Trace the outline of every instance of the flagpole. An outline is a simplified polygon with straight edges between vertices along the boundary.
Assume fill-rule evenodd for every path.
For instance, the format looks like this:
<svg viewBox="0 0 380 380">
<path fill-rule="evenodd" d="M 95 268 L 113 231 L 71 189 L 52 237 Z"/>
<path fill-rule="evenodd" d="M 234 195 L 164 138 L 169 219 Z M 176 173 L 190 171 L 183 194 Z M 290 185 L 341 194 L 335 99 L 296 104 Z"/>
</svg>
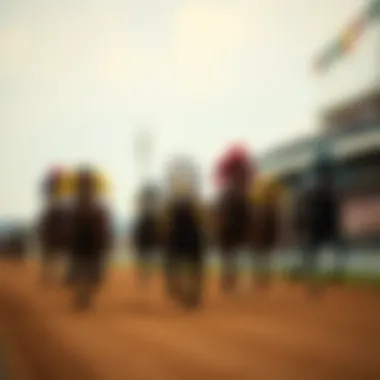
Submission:
<svg viewBox="0 0 380 380">
<path fill-rule="evenodd" d="M 151 166 L 152 160 L 152 153 L 153 143 L 152 138 L 151 129 L 144 125 L 143 125 L 138 128 L 135 148 L 136 154 L 136 166 L 138 178 L 138 185 L 139 187 L 143 186 L 145 182 L 149 180 Z"/>
</svg>

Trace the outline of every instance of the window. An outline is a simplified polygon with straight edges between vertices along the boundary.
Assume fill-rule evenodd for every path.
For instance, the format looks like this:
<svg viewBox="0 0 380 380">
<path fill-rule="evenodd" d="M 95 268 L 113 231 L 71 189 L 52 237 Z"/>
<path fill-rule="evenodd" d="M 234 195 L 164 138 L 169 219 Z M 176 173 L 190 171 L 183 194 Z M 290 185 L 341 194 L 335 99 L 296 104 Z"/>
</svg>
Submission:
<svg viewBox="0 0 380 380">
<path fill-rule="evenodd" d="M 375 124 L 380 122 L 380 91 L 375 91 L 345 104 L 326 111 L 322 117 L 325 129 L 330 132 L 364 126 L 370 124 Z"/>
</svg>

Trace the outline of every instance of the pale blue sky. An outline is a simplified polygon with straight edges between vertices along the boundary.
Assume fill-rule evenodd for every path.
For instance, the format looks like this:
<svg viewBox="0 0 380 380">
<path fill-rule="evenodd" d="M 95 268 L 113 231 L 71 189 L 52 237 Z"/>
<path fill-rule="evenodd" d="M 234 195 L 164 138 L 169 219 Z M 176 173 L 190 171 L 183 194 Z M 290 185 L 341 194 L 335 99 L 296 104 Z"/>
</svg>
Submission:
<svg viewBox="0 0 380 380">
<path fill-rule="evenodd" d="M 315 52 L 336 34 L 352 15 L 365 4 L 366 0 L 170 0 L 108 1 L 60 0 L 8 1 L 0 0 L 0 120 L 1 124 L 0 147 L 0 215 L 5 216 L 27 217 L 36 211 L 38 196 L 38 181 L 50 162 L 74 163 L 88 161 L 100 164 L 108 173 L 114 185 L 112 197 L 118 214 L 130 211 L 137 176 L 132 153 L 135 132 L 140 122 L 152 126 L 156 139 L 152 172 L 157 178 L 161 175 L 164 162 L 175 152 L 190 152 L 201 164 L 206 176 L 212 159 L 231 137 L 245 139 L 255 150 L 262 151 L 277 143 L 314 130 L 316 126 L 315 110 L 333 86 L 340 88 L 350 72 L 350 86 L 356 86 L 349 68 L 338 86 L 333 73 L 327 85 L 310 76 L 310 61 Z M 366 49 L 374 49 L 370 43 Z M 341 97 L 339 90 L 334 96 Z M 92 137 L 84 142 L 87 135 Z"/>
</svg>

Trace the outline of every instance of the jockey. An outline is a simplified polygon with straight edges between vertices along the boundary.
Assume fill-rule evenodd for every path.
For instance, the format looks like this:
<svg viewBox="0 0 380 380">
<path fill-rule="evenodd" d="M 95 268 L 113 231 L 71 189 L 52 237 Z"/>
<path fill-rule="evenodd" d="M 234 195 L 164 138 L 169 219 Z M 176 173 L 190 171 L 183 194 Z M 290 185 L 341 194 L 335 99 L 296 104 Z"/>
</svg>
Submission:
<svg viewBox="0 0 380 380">
<path fill-rule="evenodd" d="M 249 245 L 251 231 L 250 230 L 252 215 L 252 206 L 250 203 L 249 192 L 250 186 L 255 176 L 255 167 L 248 149 L 242 145 L 232 145 L 222 156 L 216 166 L 216 180 L 220 190 L 216 204 L 214 218 L 216 222 L 216 237 L 221 253 L 222 266 L 221 281 L 223 291 L 229 291 L 235 288 L 237 281 L 237 250 L 243 246 Z"/>
<path fill-rule="evenodd" d="M 78 205 L 78 196 L 80 188 L 80 183 L 87 177 L 93 192 L 92 194 L 94 202 L 99 205 L 104 205 L 109 188 L 109 184 L 104 174 L 91 168 L 81 168 L 72 171 L 69 184 L 70 192 L 71 215 L 76 205 Z M 66 280 L 67 285 L 73 285 L 75 281 L 76 269 L 78 265 L 72 250 L 72 240 L 70 243 L 69 262 Z"/>
<path fill-rule="evenodd" d="M 181 157 L 172 163 L 169 168 L 167 195 L 164 206 L 163 214 L 164 218 L 164 242 L 166 257 L 165 265 L 168 290 L 170 295 L 187 307 L 196 307 L 200 305 L 202 299 L 204 258 L 206 246 L 205 233 L 206 223 L 204 219 L 204 212 L 199 191 L 199 181 L 197 169 L 190 159 Z"/>
<path fill-rule="evenodd" d="M 252 184 L 250 193 L 250 197 L 253 204 L 262 205 L 274 206 L 282 203 L 287 197 L 288 192 L 284 184 L 274 177 L 259 175 Z"/>
<path fill-rule="evenodd" d="M 253 239 L 252 241 L 255 252 L 256 264 L 259 271 L 259 279 L 265 282 L 269 279 L 270 269 L 269 267 L 271 252 L 281 237 L 282 215 L 286 198 L 286 191 L 284 185 L 276 178 L 268 176 L 258 176 L 252 185 L 251 196 L 251 200 L 253 207 Z"/>
<path fill-rule="evenodd" d="M 303 260 L 301 267 L 303 274 L 308 276 L 310 280 L 316 280 L 315 276 L 318 265 L 318 258 L 322 248 L 326 245 L 333 245 L 335 255 L 335 268 L 334 279 L 339 280 L 343 279 L 345 263 L 347 258 L 345 245 L 343 241 L 340 223 L 340 201 L 335 182 L 335 174 L 333 158 L 328 155 L 327 152 L 321 152 L 325 154 L 318 155 L 313 165 L 309 174 L 309 181 L 300 190 L 296 209 L 297 223 L 298 231 L 301 243 Z M 316 284 L 312 282 L 309 290 L 317 290 Z"/>
<path fill-rule="evenodd" d="M 138 195 L 138 209 L 134 225 L 132 238 L 134 248 L 136 252 L 136 256 L 138 269 L 138 280 L 141 285 L 145 285 L 150 277 L 150 264 L 153 258 L 152 256 L 154 252 L 160 245 L 159 238 L 159 221 L 158 217 L 159 199 L 159 191 L 155 186 L 147 185 L 142 189 Z"/>
<path fill-rule="evenodd" d="M 38 234 L 42 252 L 42 281 L 45 283 L 50 281 L 51 271 L 51 267 L 59 252 L 67 248 L 68 238 L 68 222 L 69 210 L 67 202 L 72 194 L 71 181 L 71 175 L 69 171 L 63 168 L 54 168 L 48 172 L 43 183 L 43 191 L 45 200 L 41 217 L 39 223 Z"/>
<path fill-rule="evenodd" d="M 80 308 L 89 306 L 94 292 L 101 283 L 105 262 L 105 253 L 109 250 L 111 242 L 111 222 L 108 208 L 105 202 L 104 191 L 106 188 L 106 182 L 104 176 L 96 170 L 85 167 L 80 169 L 76 172 L 75 185 L 75 197 L 72 212 L 71 244 L 73 285 L 76 287 L 76 306 Z"/>
</svg>

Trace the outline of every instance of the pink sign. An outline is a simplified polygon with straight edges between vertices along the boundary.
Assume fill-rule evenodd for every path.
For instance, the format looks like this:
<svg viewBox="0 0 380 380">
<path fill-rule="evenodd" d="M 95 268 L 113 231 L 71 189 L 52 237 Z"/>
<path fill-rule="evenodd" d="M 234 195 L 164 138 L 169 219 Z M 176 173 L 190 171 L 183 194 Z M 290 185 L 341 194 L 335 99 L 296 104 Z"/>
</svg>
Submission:
<svg viewBox="0 0 380 380">
<path fill-rule="evenodd" d="M 342 207 L 342 221 L 344 232 L 350 236 L 358 236 L 378 234 L 380 235 L 380 194 L 378 195 L 358 198 L 348 199 Z"/>
</svg>

